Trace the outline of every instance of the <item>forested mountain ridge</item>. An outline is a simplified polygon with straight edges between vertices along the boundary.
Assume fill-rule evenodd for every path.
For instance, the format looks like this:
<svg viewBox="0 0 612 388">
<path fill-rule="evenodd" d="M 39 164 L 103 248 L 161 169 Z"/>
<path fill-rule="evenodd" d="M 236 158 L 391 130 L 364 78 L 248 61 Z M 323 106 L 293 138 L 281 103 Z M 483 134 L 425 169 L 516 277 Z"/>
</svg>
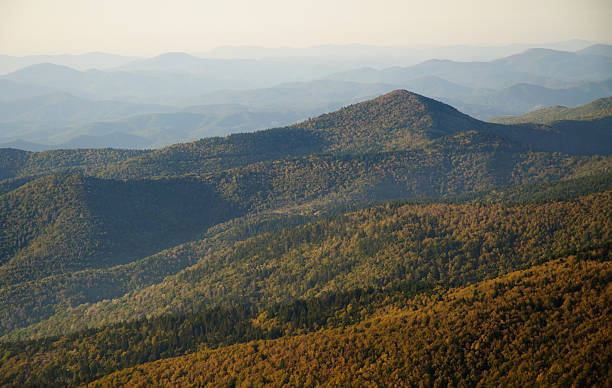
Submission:
<svg viewBox="0 0 612 388">
<path fill-rule="evenodd" d="M 293 128 L 306 128 L 321 133 L 329 145 L 325 151 L 356 152 L 404 150 L 442 136 L 469 130 L 476 130 L 484 127 L 483 123 L 464 114 L 450 106 L 429 98 L 403 90 L 397 90 L 374 99 L 346 107 L 330 114 L 323 115 L 300 124 L 296 124 Z"/>
<path fill-rule="evenodd" d="M 531 123 L 550 124 L 556 121 L 565 120 L 589 120 L 600 119 L 605 117 L 612 116 L 612 97 L 608 97 L 595 100 L 590 103 L 579 106 L 574 108 L 570 108 L 562 106 L 554 106 L 533 111 L 520 116 L 506 116 L 492 119 L 491 122 L 505 124 L 514 124 Z"/>
<path fill-rule="evenodd" d="M 290 337 L 264 341 L 260 340 L 216 349 L 205 349 L 195 354 L 138 365 L 107 376 L 88 385 L 92 387 L 133 386 L 239 386 L 246 385 L 303 386 L 420 386 L 464 386 L 530 386 L 568 384 L 591 386 L 605 386 L 612 377 L 608 368 L 611 350 L 608 335 L 610 328 L 610 282 L 612 273 L 609 251 L 580 258 L 573 256 L 444 293 L 404 299 L 402 306 L 382 309 L 357 324 Z"/>
<path fill-rule="evenodd" d="M 406 281 L 459 285 L 486 279 L 536 263 L 540 260 L 611 242 L 612 197 L 608 191 L 569 201 L 510 207 L 495 205 L 384 205 L 356 212 L 240 242 L 229 248 L 203 256 L 197 264 L 158 284 L 118 299 L 83 305 L 59 313 L 47 320 L 23 330 L 15 331 L 11 338 L 28 338 L 65 332 L 66 328 L 98 327 L 103 324 L 176 312 L 195 312 L 220 304 L 245 303 L 263 306 L 299 298 L 320 296 L 326 292 L 338 292 L 367 287 L 384 288 Z"/>
<path fill-rule="evenodd" d="M 561 122 L 550 126 L 532 125 L 508 126 L 483 122 L 472 118 L 443 103 L 403 90 L 398 90 L 371 100 L 352 105 L 337 111 L 287 127 L 267 130 L 252 133 L 232 135 L 222 138 L 208 138 L 195 142 L 175 145 L 108 166 L 106 170 L 102 169 L 98 174 L 105 177 L 122 178 L 193 173 L 199 174 L 269 160 L 323 153 L 357 153 L 411 150 L 427 147 L 445 137 L 468 131 L 486 132 L 534 149 L 549 152 L 561 152 L 585 155 L 600 154 L 607 155 L 612 146 L 612 138 L 609 121 L 583 123 Z M 572 149 L 571 144 L 581 146 Z"/>
<path fill-rule="evenodd" d="M 553 106 L 533 111 L 520 116 L 505 116 L 492 119 L 491 123 L 508 124 L 517 124 L 530 123 L 549 124 L 561 120 L 589 120 L 600 119 L 605 117 L 612 116 L 612 96 L 605 98 L 601 98 L 587 104 L 582 105 L 575 108 L 570 108 L 563 106 Z"/>
<path fill-rule="evenodd" d="M 612 226 L 612 193 L 609 119 L 543 124 L 500 125 L 476 120 L 443 103 L 401 90 L 287 127 L 175 145 L 155 151 L 104 150 L 65 150 L 35 153 L 0 149 L 0 248 L 0 383 L 10 385 L 77 385 L 146 362 L 201 352 L 181 359 L 198 371 L 201 353 L 214 363 L 218 356 L 232 370 L 193 384 L 229 384 L 241 382 L 308 385 L 308 373 L 332 385 L 363 384 L 379 372 L 385 382 L 426 380 L 438 384 L 505 383 L 497 371 L 516 370 L 517 365 L 504 363 L 502 354 L 514 354 L 517 343 L 502 339 L 521 331 L 521 344 L 541 329 L 546 333 L 526 350 L 545 353 L 555 327 L 588 334 L 589 347 L 575 359 L 584 360 L 601 342 L 603 307 L 590 309 L 571 285 L 577 279 L 588 281 L 582 288 L 597 305 L 606 295 Z M 300 339 L 314 345 L 307 365 L 298 361 L 295 377 L 286 373 L 283 364 L 273 365 L 269 381 L 250 374 L 254 354 L 292 356 Z M 603 358 L 590 358 L 591 377 L 553 353 L 544 367 L 560 369 L 573 381 L 598 382 Z M 357 381 L 329 367 L 335 376 L 322 373 L 315 359 L 338 360 L 338 347 Z M 579 317 L 551 316 L 550 308 L 563 306 L 568 294 Z M 531 271 L 525 284 L 513 271 L 525 270 L 566 255 L 575 257 L 539 267 L 546 277 Z M 319 336 L 342 336 L 346 327 L 367 333 L 362 337 L 348 335 L 330 345 Z M 511 306 L 504 295 L 530 294 L 523 305 Z M 277 353 L 243 351 L 244 346 L 265 346 Z M 494 343 L 485 366 L 478 350 Z M 504 284 L 484 293 L 487 283 L 461 288 L 487 280 Z M 119 384 L 127 380 L 121 372 L 102 384 Z M 562 348 L 575 353 L 577 341 L 573 336 Z M 138 366 L 143 373 L 157 373 L 156 364 Z M 397 314 L 421 317 L 409 322 L 393 320 Z M 532 362 L 535 357 L 523 348 L 521 361 Z M 559 288 L 546 280 L 560 273 Z M 402 362 L 415 358 L 413 374 Z M 181 364 L 165 363 L 184 376 Z M 546 382 L 558 375 L 554 371 L 539 378 Z M 477 311 L 504 319 L 490 321 Z M 553 299 L 538 302 L 540 295 L 556 295 Z M 451 342 L 436 340 L 435 329 Z M 531 370 L 523 382 L 535 381 Z M 589 328 L 580 332 L 580 318 Z M 449 355 L 443 361 L 435 349 Z M 486 342 L 475 335 L 487 332 Z M 238 343 L 265 339 L 273 342 Z M 355 347 L 341 345 L 355 339 Z M 431 365 L 443 369 L 437 375 Z"/>
<path fill-rule="evenodd" d="M 551 152 L 567 152 L 573 150 L 566 144 L 575 144 L 578 140 L 582 146 L 570 153 L 583 154 L 606 154 L 612 143 L 608 121 L 593 123 L 560 123 L 545 127 L 532 125 L 506 126 L 482 122 L 461 113 L 450 106 L 404 90 L 398 90 L 377 98 L 349 106 L 338 111 L 286 127 L 250 133 L 203 139 L 195 142 L 180 144 L 153 151 L 91 150 L 67 150 L 27 153 L 8 149 L 0 150 L 0 177 L 5 178 L 30 175 L 44 172 L 81 170 L 104 177 L 113 178 L 149 177 L 163 175 L 199 174 L 242 166 L 256 162 L 323 153 L 357 153 L 415 149 L 424 147 L 441 137 L 474 130 L 490 132 L 538 149 Z"/>
<path fill-rule="evenodd" d="M 201 180 L 187 179 L 169 179 L 141 181 L 112 181 L 78 175 L 49 175 L 29 183 L 0 197 L 0 222 L 3 226 L 0 250 L 0 284 L 4 286 L 24 281 L 39 279 L 50 275 L 88 268 L 102 268 L 128 262 L 195 238 L 206 228 L 235 216 L 227 203 L 216 195 L 214 189 Z"/>
<path fill-rule="evenodd" d="M 378 151 L 404 150 L 420 146 L 433 139 L 458 132 L 483 128 L 486 124 L 463 114 L 449 106 L 428 98 L 402 90 L 398 90 L 371 100 L 348 106 L 332 113 L 327 114 L 290 126 L 251 133 L 231 135 L 223 138 L 207 138 L 196 142 L 180 144 L 134 158 L 114 166 L 108 176 L 131 177 L 135 174 L 159 175 L 173 175 L 193 172 L 202 173 L 239 166 L 261 161 L 295 157 L 316 153 L 360 153 Z"/>
<path fill-rule="evenodd" d="M 470 118 L 445 105 L 408 92 L 399 91 L 291 127 L 179 145 L 148 153 L 134 152 L 137 156 L 124 162 L 111 161 L 131 156 L 130 151 L 114 150 L 72 150 L 35 153 L 7 150 L 0 155 L 11 155 L 9 166 L 19 178 L 2 181 L 3 224 L 7 225 L 2 243 L 4 265 L 0 269 L 0 297 L 13 307 L 2 310 L 2 333 L 36 323 L 79 303 L 92 303 L 149 285 L 154 280 L 134 281 L 128 276 L 118 275 L 116 281 L 108 280 L 116 265 L 146 263 L 159 251 L 164 261 L 175 246 L 193 240 L 198 241 L 210 226 L 238 217 L 270 215 L 313 214 L 328 207 L 361 204 L 369 202 L 422 197 L 441 198 L 489 189 L 496 186 L 542 182 L 590 175 L 609 168 L 612 163 L 611 157 L 579 157 L 532 151 L 528 147 L 487 130 L 443 131 L 458 116 L 466 126 L 490 125 Z M 167 271 L 155 269 L 148 280 L 171 275 L 196 262 L 199 253 L 188 252 L 169 263 Z M 354 137 L 366 149 L 369 130 L 385 150 L 356 153 L 344 152 L 340 145 Z M 76 171 L 83 175 L 60 175 L 54 178 L 44 177 L 25 186 L 39 174 L 63 170 Z M 30 219 L 32 212 L 40 214 L 39 226 L 21 224 L 19 220 Z M 309 154 L 326 144 L 341 147 L 321 154 Z M 418 145 L 411 143 L 414 133 L 429 139 Z M 378 115 L 384 125 L 377 129 L 369 114 Z M 259 159 L 276 159 L 293 152 L 304 155 L 251 163 Z M 99 204 L 110 204 L 114 198 L 121 206 L 104 207 Z M 57 205 L 63 203 L 73 207 L 69 211 Z M 80 274 L 69 281 L 65 278 L 76 272 Z M 28 294 L 23 290 L 35 290 L 41 294 Z M 88 286 L 100 285 L 100 293 Z M 156 175 L 169 176 L 163 179 L 149 178 Z M 69 201 L 62 198 L 70 193 L 74 194 Z M 69 232 L 79 225 L 80 233 Z M 121 274 L 133 267 L 118 269 Z M 34 295 L 47 295 L 39 301 Z M 235 164 L 244 166 L 224 169 Z M 87 173 L 104 179 L 88 177 Z"/>
</svg>

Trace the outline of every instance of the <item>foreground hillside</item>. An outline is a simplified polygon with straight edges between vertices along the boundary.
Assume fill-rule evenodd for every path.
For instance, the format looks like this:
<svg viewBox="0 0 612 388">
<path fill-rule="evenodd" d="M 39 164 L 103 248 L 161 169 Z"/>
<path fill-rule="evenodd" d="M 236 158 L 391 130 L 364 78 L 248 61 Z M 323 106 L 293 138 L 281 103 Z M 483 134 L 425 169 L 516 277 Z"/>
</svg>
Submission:
<svg viewBox="0 0 612 388">
<path fill-rule="evenodd" d="M 35 386 L 75 385 L 123 368 L 149 361 L 191 353 L 204 349 L 220 347 L 257 339 L 270 339 L 317 331 L 323 328 L 343 327 L 364 321 L 367 328 L 379 313 L 399 309 L 419 312 L 425 305 L 449 299 L 443 295 L 446 286 L 437 287 L 431 282 L 408 281 L 384 290 L 374 288 L 353 290 L 348 292 L 327 292 L 320 297 L 303 299 L 258 309 L 247 305 L 206 309 L 196 313 L 166 315 L 152 319 L 144 319 L 83 331 L 62 337 L 23 342 L 8 342 L 0 345 L 3 361 L 0 365 L 0 384 L 12 386 L 16 385 Z M 550 285 L 535 284 L 526 277 L 525 284 L 540 290 L 529 290 L 539 296 L 529 302 L 529 310 L 535 309 L 542 314 L 547 314 L 541 303 L 554 303 L 553 309 L 565 299 L 564 305 L 572 307 L 575 303 L 549 292 Z M 608 270 L 600 273 L 599 283 L 577 278 L 569 279 L 574 286 L 564 290 L 582 294 L 583 298 L 589 299 L 594 312 L 599 313 L 603 305 L 587 289 L 596 285 L 607 287 L 610 280 Z M 484 282 L 486 292 L 461 291 L 473 302 L 478 301 L 473 313 L 481 319 L 487 314 L 478 314 L 483 303 L 489 307 L 500 304 L 495 301 L 503 287 L 496 285 L 499 281 Z M 567 269 L 569 265 L 584 269 L 579 261 L 601 260 L 609 264 L 611 247 L 607 244 L 599 248 L 576 253 L 561 261 L 560 268 Z M 559 281 L 558 274 L 548 274 L 548 265 L 525 272 L 529 275 L 546 275 L 542 281 Z M 436 316 L 425 317 L 421 325 L 428 322 L 429 329 L 440 331 Z M 512 306 L 504 307 L 505 315 L 501 322 L 517 322 L 509 318 Z M 498 341 L 505 341 L 505 337 L 497 330 L 494 338 Z M 515 280 L 523 278 L 524 272 L 509 276 Z M 388 333 L 379 333 L 379 337 L 398 334 L 393 329 Z M 498 330 L 510 330 L 509 326 L 503 325 Z M 512 296 L 516 302 L 522 297 Z M 514 306 L 525 307 L 521 302 Z M 412 322 L 414 328 L 420 327 Z M 461 315 L 460 311 L 452 315 Z"/>
<path fill-rule="evenodd" d="M 574 256 L 506 275 L 501 278 L 427 297 L 421 296 L 406 300 L 399 306 L 382 309 L 358 324 L 282 339 L 252 342 L 137 366 L 108 376 L 92 383 L 90 387 L 143 386 L 304 386 L 393 386 L 397 385 L 454 386 L 524 386 L 541 385 L 606 386 L 612 379 L 609 368 L 612 350 L 609 340 L 612 268 L 609 251 L 600 251 L 581 257 Z"/>
</svg>

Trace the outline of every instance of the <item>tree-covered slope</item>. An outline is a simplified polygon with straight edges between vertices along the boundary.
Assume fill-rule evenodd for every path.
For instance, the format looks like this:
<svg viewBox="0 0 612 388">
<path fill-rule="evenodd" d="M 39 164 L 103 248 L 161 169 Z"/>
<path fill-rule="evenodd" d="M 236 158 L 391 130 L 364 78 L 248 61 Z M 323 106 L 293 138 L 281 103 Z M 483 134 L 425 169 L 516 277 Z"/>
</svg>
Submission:
<svg viewBox="0 0 612 388">
<path fill-rule="evenodd" d="M 13 333 L 11 339 L 62 333 L 75 328 L 98 327 L 104 324 L 172 312 L 194 312 L 223 303 L 251 303 L 260 307 L 297 298 L 319 296 L 326 292 L 337 292 L 366 287 L 387 288 L 404 281 L 427 281 L 443 285 L 458 285 L 490 278 L 535 263 L 541 259 L 606 243 L 612 239 L 610 192 L 603 192 L 569 201 L 510 207 L 498 205 L 388 205 L 364 210 L 272 234 L 263 235 L 203 257 L 196 265 L 153 286 L 117 299 L 67 309 L 40 323 Z"/>
<path fill-rule="evenodd" d="M 570 108 L 562 106 L 554 106 L 536 110 L 520 116 L 506 116 L 492 119 L 491 122 L 503 124 L 522 124 L 527 123 L 550 124 L 556 121 L 565 120 L 591 120 L 604 118 L 612 115 L 612 97 L 598 99 L 589 103 L 574 108 Z"/>
<path fill-rule="evenodd" d="M 404 150 L 441 136 L 468 130 L 480 129 L 486 124 L 463 114 L 449 106 L 428 98 L 402 90 L 398 90 L 371 100 L 349 106 L 332 113 L 327 114 L 291 126 L 252 133 L 231 135 L 223 138 L 207 138 L 196 142 L 176 145 L 138 157 L 112 167 L 109 173 L 116 177 L 127 177 L 153 175 L 173 175 L 194 172 L 201 173 L 244 165 L 255 162 L 293 157 L 316 153 L 333 152 L 337 153 L 400 150 Z"/>
<path fill-rule="evenodd" d="M 609 166 L 610 158 L 579 158 L 547 153 L 535 153 L 495 136 L 479 132 L 469 132 L 440 138 L 424 149 L 356 155 L 324 155 L 257 163 L 245 167 L 193 177 L 119 181 L 83 177 L 72 178 L 84 183 L 69 185 L 67 175 L 35 181 L 1 197 L 6 209 L 3 247 L 7 263 L 0 270 L 3 282 L 0 298 L 6 302 L 1 321 L 2 332 L 29 325 L 76 304 L 120 297 L 126 292 L 150 285 L 196 262 L 201 256 L 199 249 L 171 250 L 175 245 L 200 238 L 203 232 L 213 224 L 244 215 L 308 213 L 312 214 L 323 208 L 393 199 L 423 197 L 448 197 L 510 184 L 532 183 L 592 174 Z M 141 261 L 145 268 L 152 268 L 147 257 L 163 250 L 162 255 L 150 257 L 156 268 L 146 282 L 134 281 L 126 271 L 135 270 L 140 264 L 112 269 L 115 265 Z M 25 219 L 32 223 L 31 212 L 46 216 L 35 220 L 42 225 L 21 225 Z M 75 197 L 69 201 L 61 197 L 73 192 Z"/>
<path fill-rule="evenodd" d="M 67 336 L 22 342 L 12 342 L 0 344 L 0 352 L 3 356 L 3 361 L 0 365 L 0 382 L 4 385 L 77 385 L 123 368 L 150 361 L 192 353 L 200 350 L 224 346 L 256 339 L 268 339 L 345 326 L 368 320 L 382 308 L 397 307 L 416 309 L 423 307 L 423 300 L 440 301 L 446 287 L 436 288 L 430 283 L 404 282 L 395 287 L 384 290 L 369 288 L 336 293 L 331 292 L 317 298 L 299 299 L 288 303 L 259 308 L 252 306 L 236 306 L 207 309 L 198 313 L 167 315 L 152 319 L 142 319 L 91 330 L 80 331 Z M 610 260 L 610 245 L 577 253 L 571 256 L 569 262 L 574 264 L 578 260 Z M 501 287 L 495 285 L 496 292 Z"/>
<path fill-rule="evenodd" d="M 555 261 L 443 294 L 405 300 L 403 306 L 384 309 L 355 325 L 273 340 L 251 342 L 140 365 L 112 374 L 92 383 L 90 387 L 139 386 L 320 386 L 515 386 L 563 385 L 572 386 L 606 386 L 612 379 L 609 368 L 612 350 L 609 339 L 612 271 L 609 252 L 601 252 L 585 259 L 575 256 Z"/>
<path fill-rule="evenodd" d="M 450 106 L 429 98 L 403 90 L 396 90 L 375 99 L 352 105 L 297 125 L 296 126 L 320 132 L 329 144 L 328 150 L 343 152 L 359 152 L 377 150 L 389 150 L 406 149 L 438 137 L 465 131 L 480 129 L 484 127 L 483 123 L 464 114 Z"/>
<path fill-rule="evenodd" d="M 58 150 L 39 152 L 30 152 L 7 148 L 0 148 L 0 181 L 7 178 L 46 174 L 66 170 L 87 169 L 96 166 L 104 166 L 108 164 L 128 159 L 144 153 L 147 151 L 133 150 L 101 149 L 80 149 Z"/>
<path fill-rule="evenodd" d="M 0 282 L 2 286 L 87 268 L 101 268 L 129 262 L 152 254 L 158 251 L 198 237 L 205 228 L 234 216 L 229 204 L 216 193 L 214 188 L 200 180 L 183 178 L 154 180 L 112 181 L 76 175 L 50 175 L 31 182 L 0 197 L 0 218 L 2 242 L 0 246 Z"/>
<path fill-rule="evenodd" d="M 210 228 L 204 235 L 204 239 L 169 248 L 144 258 L 125 264 L 104 268 L 93 268 L 49 276 L 38 280 L 9 285 L 0 288 L 0 332 L 3 333 L 38 322 L 68 307 L 73 307 L 83 303 L 94 303 L 104 299 L 113 299 L 160 282 L 167 276 L 173 275 L 185 268 L 195 264 L 203 257 L 237 242 L 261 233 L 274 231 L 284 227 L 301 224 L 325 214 L 324 207 L 310 206 L 311 210 L 301 207 L 292 211 L 288 208 L 257 214 L 252 214 Z M 556 200 L 570 200 L 578 196 L 612 189 L 612 174 L 602 174 L 573 179 L 548 183 L 531 183 L 527 185 L 499 187 L 482 192 L 471 192 L 456 198 L 449 197 L 449 201 L 494 203 L 509 202 L 523 204 Z"/>
</svg>

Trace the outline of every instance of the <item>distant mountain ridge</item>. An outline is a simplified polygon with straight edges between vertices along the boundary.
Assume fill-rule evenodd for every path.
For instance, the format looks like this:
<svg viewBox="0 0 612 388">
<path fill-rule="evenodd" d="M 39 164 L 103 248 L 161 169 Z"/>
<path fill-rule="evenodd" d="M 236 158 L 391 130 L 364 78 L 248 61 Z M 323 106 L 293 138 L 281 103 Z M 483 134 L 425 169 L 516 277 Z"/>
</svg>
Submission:
<svg viewBox="0 0 612 388">
<path fill-rule="evenodd" d="M 398 89 L 406 89 L 447 103 L 474 117 L 485 120 L 500 116 L 522 114 L 541 107 L 554 105 L 575 106 L 612 94 L 612 57 L 604 55 L 606 46 L 593 46 L 590 50 L 575 52 L 532 48 L 521 53 L 485 62 L 460 62 L 443 59 L 432 59 L 410 66 L 398 65 L 381 69 L 364 68 L 345 60 L 325 62 L 297 58 L 239 59 L 203 58 L 180 52 L 162 54 L 152 58 L 137 59 L 113 68 L 80 70 L 54 63 L 40 63 L 0 76 L 0 104 L 4 106 L 4 119 L 0 125 L 0 144 L 11 145 L 34 143 L 28 150 L 38 150 L 49 145 L 55 149 L 68 146 L 83 147 L 155 148 L 205 137 L 284 126 Z M 122 122 L 130 113 L 130 109 L 109 114 L 107 104 L 100 102 L 110 100 L 125 106 L 147 106 L 154 109 L 137 110 L 132 114 L 156 114 L 182 111 L 191 107 L 205 105 L 233 105 L 237 108 L 231 112 L 209 112 L 196 127 L 184 128 L 181 115 L 173 116 L 176 120 L 163 127 L 151 119 L 144 127 L 135 129 L 130 123 Z M 67 94 L 90 102 L 60 102 L 43 101 L 42 95 Z M 33 104 L 25 98 L 40 99 L 39 104 Z"/>
<path fill-rule="evenodd" d="M 582 49 L 578 51 L 579 53 L 584 54 L 595 55 L 612 56 L 612 45 L 606 44 L 595 44 Z"/>
<path fill-rule="evenodd" d="M 546 124 L 561 120 L 590 120 L 603 118 L 608 116 L 612 116 L 612 97 L 608 97 L 595 100 L 590 103 L 573 108 L 569 108 L 564 106 L 553 106 L 530 112 L 520 116 L 509 116 L 496 118 L 490 121 L 495 123 L 510 124 L 535 123 Z"/>
<path fill-rule="evenodd" d="M 606 97 L 612 94 L 612 79 L 598 82 L 581 82 L 576 85 L 565 88 L 549 88 L 533 84 L 525 83 L 516 84 L 507 88 L 494 91 L 475 91 L 471 94 L 454 97 L 441 98 L 445 102 L 451 104 L 464 112 L 483 119 L 490 119 L 503 115 L 518 114 L 551 105 L 562 105 L 572 107 L 585 104 L 599 98 Z"/>
<path fill-rule="evenodd" d="M 0 55 L 0 74 L 5 74 L 29 66 L 42 63 L 52 63 L 58 65 L 67 66 L 79 70 L 86 70 L 95 68 L 100 69 L 108 69 L 128 63 L 136 59 L 136 57 L 130 56 L 124 56 L 111 54 L 100 52 L 91 52 L 83 54 L 45 55 L 32 55 L 19 57 L 4 55 Z"/>
<path fill-rule="evenodd" d="M 447 60 L 432 59 L 410 67 L 393 67 L 380 70 L 370 69 L 358 69 L 329 76 L 330 79 L 359 82 L 373 82 L 400 85 L 410 80 L 423 76 L 436 76 L 457 84 L 474 88 L 501 88 L 510 86 L 517 83 L 534 83 L 544 86 L 566 86 L 568 81 L 592 80 L 591 81 L 608 79 L 612 78 L 612 57 L 591 55 L 545 49 L 531 49 L 520 53 L 488 62 L 458 62 Z"/>
<path fill-rule="evenodd" d="M 43 122 L 64 124 L 117 119 L 133 115 L 147 113 L 163 113 L 176 110 L 172 107 L 156 104 L 147 104 L 129 103 L 110 100 L 94 101 L 77 97 L 68 93 L 51 93 L 8 102 L 0 103 L 0 122 Z"/>
</svg>

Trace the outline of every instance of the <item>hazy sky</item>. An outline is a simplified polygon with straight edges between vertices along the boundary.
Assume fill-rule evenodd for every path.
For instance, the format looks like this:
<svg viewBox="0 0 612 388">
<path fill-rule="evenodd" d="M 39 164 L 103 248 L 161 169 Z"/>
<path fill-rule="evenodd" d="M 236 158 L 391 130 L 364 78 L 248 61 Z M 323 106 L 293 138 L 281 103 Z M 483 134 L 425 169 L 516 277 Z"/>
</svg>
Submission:
<svg viewBox="0 0 612 388">
<path fill-rule="evenodd" d="M 123 54 L 150 55 L 168 51 L 201 52 L 221 45 L 254 45 L 270 47 L 286 46 L 301 47 L 324 44 L 360 43 L 392 46 L 469 44 L 474 45 L 502 45 L 512 43 L 545 43 L 576 38 L 597 41 L 612 42 L 612 0 L 308 0 L 33 0 L 0 0 L 0 53 L 12 55 L 74 53 L 101 51 Z"/>
</svg>

